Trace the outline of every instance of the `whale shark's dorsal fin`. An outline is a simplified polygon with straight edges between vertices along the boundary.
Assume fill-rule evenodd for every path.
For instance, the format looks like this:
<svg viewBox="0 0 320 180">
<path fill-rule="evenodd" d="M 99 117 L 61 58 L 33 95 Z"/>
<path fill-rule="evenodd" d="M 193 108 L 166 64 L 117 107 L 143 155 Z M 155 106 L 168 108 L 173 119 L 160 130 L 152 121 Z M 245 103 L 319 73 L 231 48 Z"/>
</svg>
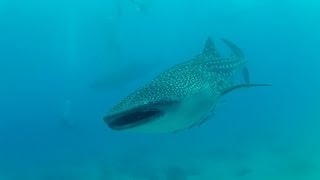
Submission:
<svg viewBox="0 0 320 180">
<path fill-rule="evenodd" d="M 214 44 L 213 40 L 209 37 L 208 37 L 205 44 L 203 51 L 202 50 L 203 55 L 205 55 L 207 57 L 220 57 L 220 56 Z"/>
</svg>

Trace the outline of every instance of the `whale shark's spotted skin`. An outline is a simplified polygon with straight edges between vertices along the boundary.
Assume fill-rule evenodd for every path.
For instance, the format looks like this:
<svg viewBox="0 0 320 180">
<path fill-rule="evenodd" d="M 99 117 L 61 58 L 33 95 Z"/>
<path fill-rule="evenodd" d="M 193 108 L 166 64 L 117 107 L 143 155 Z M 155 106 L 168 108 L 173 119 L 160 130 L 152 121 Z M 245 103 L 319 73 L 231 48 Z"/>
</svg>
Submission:
<svg viewBox="0 0 320 180">
<path fill-rule="evenodd" d="M 216 50 L 212 41 L 209 37 L 202 53 L 189 61 L 176 65 L 162 73 L 145 85 L 130 94 L 117 104 L 112 107 L 105 118 L 105 122 L 113 129 L 118 130 L 129 130 L 145 132 L 174 132 L 191 127 L 197 124 L 201 124 L 212 112 L 215 108 L 215 105 L 221 96 L 234 87 L 233 82 L 233 77 L 236 71 L 241 68 L 245 67 L 246 61 L 237 47 L 227 40 L 223 40 L 237 54 L 225 57 L 221 57 Z"/>
</svg>

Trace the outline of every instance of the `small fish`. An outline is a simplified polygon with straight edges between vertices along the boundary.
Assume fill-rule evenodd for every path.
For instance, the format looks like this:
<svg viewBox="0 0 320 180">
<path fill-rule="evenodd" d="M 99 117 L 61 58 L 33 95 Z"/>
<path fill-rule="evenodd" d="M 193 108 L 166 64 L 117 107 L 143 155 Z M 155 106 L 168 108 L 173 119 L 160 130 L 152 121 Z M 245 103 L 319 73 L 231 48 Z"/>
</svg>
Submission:
<svg viewBox="0 0 320 180">
<path fill-rule="evenodd" d="M 63 128 L 66 128 L 72 130 L 76 130 L 77 128 L 77 123 L 74 118 L 73 119 L 71 115 L 72 113 L 72 104 L 71 100 L 67 99 L 64 103 L 63 113 L 59 116 L 60 124 Z"/>
<path fill-rule="evenodd" d="M 136 82 L 140 81 L 144 79 L 152 74 L 152 69 L 155 70 L 154 66 L 160 67 L 159 66 L 156 62 L 151 63 L 141 62 L 135 61 L 130 64 L 122 65 L 112 65 L 111 62 L 109 67 L 105 67 L 106 71 L 98 77 L 92 81 L 91 81 L 89 85 L 93 90 L 98 91 L 114 90 L 119 91 L 119 89 L 123 89 L 126 88 L 132 84 Z M 106 65 L 105 65 L 101 67 L 108 66 Z"/>
<path fill-rule="evenodd" d="M 133 6 L 134 10 L 138 13 L 145 14 L 149 12 L 150 7 L 150 0 L 130 0 L 130 4 Z M 124 11 L 128 8 L 126 6 L 125 8 L 126 2 L 122 0 L 114 0 L 114 5 L 116 13 L 115 15 L 118 17 L 120 17 L 124 16 L 126 12 Z"/>
<path fill-rule="evenodd" d="M 253 173 L 253 170 L 250 168 L 244 168 L 240 170 L 235 173 L 236 178 L 237 177 L 241 177 L 248 176 L 248 175 Z"/>
<path fill-rule="evenodd" d="M 200 125 L 212 115 L 222 96 L 234 90 L 245 87 L 264 86 L 268 86 L 271 84 L 253 84 L 249 83 L 249 74 L 247 70 L 242 69 L 246 67 L 247 61 L 239 48 L 231 42 L 225 39 L 221 40 L 234 52 L 229 56 L 221 56 L 216 49 L 210 36 L 206 42 L 203 50 L 200 54 L 188 61 L 178 64 L 163 72 L 148 83 L 134 91 L 117 104 L 112 107 L 104 118 L 104 120 L 111 129 L 125 131 L 151 133 L 172 133 Z M 233 82 L 234 77 L 239 70 L 243 70 L 243 74 L 245 83 L 235 84 Z"/>
<path fill-rule="evenodd" d="M 131 2 L 134 6 L 137 12 L 140 13 L 147 13 L 149 8 L 149 4 L 148 4 L 147 0 L 131 0 Z"/>
</svg>

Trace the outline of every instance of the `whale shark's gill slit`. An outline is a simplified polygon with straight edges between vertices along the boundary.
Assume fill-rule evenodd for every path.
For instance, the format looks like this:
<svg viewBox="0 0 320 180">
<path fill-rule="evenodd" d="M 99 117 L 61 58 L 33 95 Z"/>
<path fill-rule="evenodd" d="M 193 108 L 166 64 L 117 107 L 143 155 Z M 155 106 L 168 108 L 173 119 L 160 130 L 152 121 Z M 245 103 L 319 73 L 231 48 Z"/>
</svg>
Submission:
<svg viewBox="0 0 320 180">
<path fill-rule="evenodd" d="M 163 112 L 157 109 L 151 109 L 153 110 L 141 111 L 137 111 L 124 114 L 123 115 L 118 117 L 110 122 L 109 121 L 109 126 L 111 127 L 118 128 L 128 126 L 132 126 L 140 123 L 154 118 L 159 116 L 164 113 Z"/>
</svg>

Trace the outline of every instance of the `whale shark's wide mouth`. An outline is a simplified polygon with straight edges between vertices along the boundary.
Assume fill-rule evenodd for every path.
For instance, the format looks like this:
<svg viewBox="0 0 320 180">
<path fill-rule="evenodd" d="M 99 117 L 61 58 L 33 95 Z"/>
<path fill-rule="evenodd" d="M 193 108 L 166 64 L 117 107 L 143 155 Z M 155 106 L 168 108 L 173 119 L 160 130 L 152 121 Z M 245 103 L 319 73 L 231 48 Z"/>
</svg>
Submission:
<svg viewBox="0 0 320 180">
<path fill-rule="evenodd" d="M 148 122 L 165 114 L 164 113 L 162 110 L 158 109 L 148 109 L 150 110 L 132 111 L 128 112 L 119 114 L 115 116 L 106 116 L 104 119 L 105 121 L 111 129 L 118 130 L 122 130 L 134 127 Z"/>
<path fill-rule="evenodd" d="M 112 130 L 123 130 L 131 128 L 145 124 L 158 118 L 164 116 L 169 107 L 170 108 L 178 104 L 178 101 L 159 101 L 157 102 L 151 102 L 137 107 L 116 113 L 112 114 L 110 114 L 104 117 L 104 120 Z"/>
</svg>

